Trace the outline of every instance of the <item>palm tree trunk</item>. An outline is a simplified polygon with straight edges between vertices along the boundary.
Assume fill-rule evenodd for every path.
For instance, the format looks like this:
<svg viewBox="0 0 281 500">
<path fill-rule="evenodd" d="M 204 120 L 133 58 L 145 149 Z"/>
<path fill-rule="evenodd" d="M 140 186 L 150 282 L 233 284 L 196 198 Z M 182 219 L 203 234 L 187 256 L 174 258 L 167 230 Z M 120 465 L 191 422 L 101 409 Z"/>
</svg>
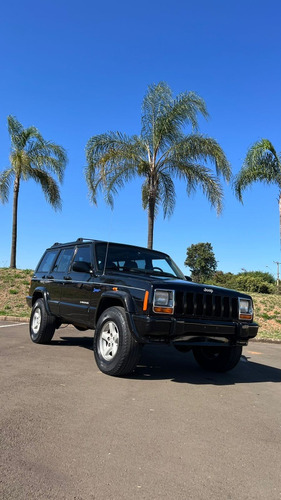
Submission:
<svg viewBox="0 0 281 500">
<path fill-rule="evenodd" d="M 13 207 L 12 233 L 11 255 L 10 266 L 10 268 L 16 268 L 16 258 L 17 238 L 17 225 L 18 203 L 18 198 L 20 182 L 20 178 L 19 175 L 17 175 L 14 182 Z"/>
<path fill-rule="evenodd" d="M 148 207 L 148 240 L 147 247 L 152 250 L 153 246 L 154 224 L 155 212 L 155 202 L 154 198 L 150 198 L 149 200 Z"/>
</svg>

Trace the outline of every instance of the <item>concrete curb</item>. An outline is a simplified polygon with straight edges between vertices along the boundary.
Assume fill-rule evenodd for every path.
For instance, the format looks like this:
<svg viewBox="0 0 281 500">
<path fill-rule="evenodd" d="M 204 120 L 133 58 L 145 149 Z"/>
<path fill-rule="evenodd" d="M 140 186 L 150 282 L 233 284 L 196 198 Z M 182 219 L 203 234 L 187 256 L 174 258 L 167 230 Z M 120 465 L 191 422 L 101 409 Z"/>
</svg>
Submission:
<svg viewBox="0 0 281 500">
<path fill-rule="evenodd" d="M 0 320 L 9 321 L 14 321 L 26 323 L 29 323 L 29 318 L 25 317 L 8 316 L 0 316 Z"/>
</svg>

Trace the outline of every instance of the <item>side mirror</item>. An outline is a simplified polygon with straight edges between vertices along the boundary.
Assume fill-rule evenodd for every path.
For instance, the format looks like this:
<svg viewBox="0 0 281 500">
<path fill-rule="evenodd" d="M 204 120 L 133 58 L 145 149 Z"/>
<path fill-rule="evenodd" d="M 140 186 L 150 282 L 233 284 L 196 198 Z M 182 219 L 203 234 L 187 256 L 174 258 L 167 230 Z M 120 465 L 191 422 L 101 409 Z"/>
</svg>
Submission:
<svg viewBox="0 0 281 500">
<path fill-rule="evenodd" d="M 185 276 L 186 280 L 191 282 L 192 280 L 192 278 L 188 276 Z"/>
<path fill-rule="evenodd" d="M 89 262 L 79 261 L 75 261 L 72 266 L 73 271 L 78 272 L 86 273 L 90 273 L 92 272 L 90 263 Z"/>
</svg>

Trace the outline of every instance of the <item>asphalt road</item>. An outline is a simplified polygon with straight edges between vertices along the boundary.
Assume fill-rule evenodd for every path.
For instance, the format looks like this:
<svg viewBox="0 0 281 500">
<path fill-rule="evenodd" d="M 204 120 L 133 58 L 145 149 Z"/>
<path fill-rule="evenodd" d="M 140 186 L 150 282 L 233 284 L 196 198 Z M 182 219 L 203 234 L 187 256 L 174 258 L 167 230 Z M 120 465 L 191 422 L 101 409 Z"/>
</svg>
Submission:
<svg viewBox="0 0 281 500">
<path fill-rule="evenodd" d="M 0 498 L 9 500 L 37 499 L 100 500 L 165 499 L 178 500 L 246 499 L 281 500 L 281 345 L 252 342 L 244 351 L 241 361 L 233 371 L 226 374 L 212 374 L 201 370 L 194 361 L 191 353 L 183 354 L 168 346 L 159 347 L 149 346 L 144 349 L 141 362 L 132 376 L 120 379 L 103 375 L 96 367 L 92 351 L 92 340 L 70 327 L 58 330 L 50 346 L 35 345 L 29 340 L 28 325 L 0 322 L 1 420 Z"/>
</svg>

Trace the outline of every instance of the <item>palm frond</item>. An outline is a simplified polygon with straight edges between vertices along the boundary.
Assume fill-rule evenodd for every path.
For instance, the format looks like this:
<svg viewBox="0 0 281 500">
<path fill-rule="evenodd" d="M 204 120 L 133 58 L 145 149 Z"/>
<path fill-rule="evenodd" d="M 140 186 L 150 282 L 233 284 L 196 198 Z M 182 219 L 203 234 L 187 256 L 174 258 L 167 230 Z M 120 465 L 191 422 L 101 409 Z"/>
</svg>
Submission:
<svg viewBox="0 0 281 500">
<path fill-rule="evenodd" d="M 0 200 L 3 204 L 4 203 L 8 202 L 9 191 L 12 179 L 14 173 L 12 168 L 8 168 L 0 174 Z"/>
<path fill-rule="evenodd" d="M 61 146 L 49 141 L 41 141 L 35 141 L 30 144 L 28 151 L 28 157 L 30 161 L 30 165 L 32 165 L 37 168 L 55 173 L 57 176 L 59 181 L 62 182 L 66 165 L 68 160 L 66 150 Z"/>
<path fill-rule="evenodd" d="M 210 203 L 216 210 L 219 215 L 222 211 L 223 191 L 222 187 L 218 178 L 214 176 L 211 170 L 205 166 L 191 161 L 177 161 L 177 168 L 173 170 L 174 175 L 179 178 L 186 181 L 187 194 L 189 195 L 193 192 L 195 192 L 198 187 L 201 188 L 204 194 Z"/>
<path fill-rule="evenodd" d="M 8 125 L 8 131 L 11 138 L 12 147 L 15 149 L 21 149 L 25 147 L 26 141 L 24 133 L 24 129 L 20 122 L 14 116 L 10 115 L 9 115 L 7 119 Z"/>
<path fill-rule="evenodd" d="M 231 167 L 220 145 L 212 138 L 204 136 L 200 134 L 193 134 L 185 136 L 180 142 L 175 144 L 169 151 L 169 155 L 166 160 L 168 164 L 170 158 L 175 166 L 177 160 L 182 161 L 186 160 L 203 163 L 209 162 L 215 165 L 217 175 L 222 175 L 226 181 L 229 181 L 231 177 Z"/>
<path fill-rule="evenodd" d="M 42 189 L 46 199 L 55 210 L 61 209 L 61 199 L 58 185 L 51 175 L 45 171 L 38 168 L 30 168 L 28 174 L 28 178 L 32 178 L 35 182 L 40 183 Z"/>
<path fill-rule="evenodd" d="M 141 136 L 147 140 L 153 148 L 153 138 L 155 134 L 155 130 L 159 119 L 166 111 L 173 102 L 172 92 L 169 86 L 164 82 L 160 82 L 157 84 L 153 84 L 149 86 L 147 91 L 144 97 L 142 107 L 142 119 L 141 117 L 142 125 Z"/>
<path fill-rule="evenodd" d="M 198 114 L 200 113 L 206 118 L 208 114 L 204 100 L 194 92 L 188 92 L 182 93 L 174 99 L 173 99 L 171 90 L 166 83 L 160 82 L 159 84 L 150 87 L 144 99 L 143 107 L 142 126 L 142 130 L 141 135 L 148 143 L 152 151 L 156 152 L 166 147 L 172 143 L 177 142 L 183 137 L 181 128 L 185 125 L 190 124 L 194 130 L 198 128 Z"/>
<path fill-rule="evenodd" d="M 165 172 L 159 172 L 159 198 L 163 206 L 164 217 L 171 216 L 174 210 L 176 201 L 176 195 L 174 183 L 170 175 Z"/>
<path fill-rule="evenodd" d="M 142 170 L 144 170 L 146 163 L 144 159 L 146 152 L 143 142 L 136 136 L 130 137 L 119 132 L 110 132 L 92 137 L 88 142 L 86 148 L 86 156 L 88 165 L 85 170 L 85 174 L 92 201 L 97 204 L 97 193 L 99 190 L 104 192 L 106 202 L 113 206 L 113 197 L 117 192 L 126 182 L 134 177 L 137 173 L 141 175 Z"/>
<path fill-rule="evenodd" d="M 242 168 L 234 180 L 234 190 L 240 201 L 242 201 L 242 193 L 245 189 L 247 187 L 254 182 L 260 181 L 269 184 L 277 184 L 281 189 L 281 162 L 278 154 L 270 141 L 266 139 L 262 139 L 252 145 L 248 151 L 244 162 Z"/>
</svg>

